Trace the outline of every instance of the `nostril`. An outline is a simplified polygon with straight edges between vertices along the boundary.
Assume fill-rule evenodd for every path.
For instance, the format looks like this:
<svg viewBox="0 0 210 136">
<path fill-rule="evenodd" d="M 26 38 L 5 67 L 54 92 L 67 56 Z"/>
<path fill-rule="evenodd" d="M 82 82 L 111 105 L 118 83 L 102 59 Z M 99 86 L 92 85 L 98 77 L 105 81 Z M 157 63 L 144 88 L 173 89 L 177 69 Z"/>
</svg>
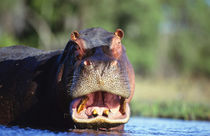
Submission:
<svg viewBox="0 0 210 136">
<path fill-rule="evenodd" d="M 111 62 L 111 66 L 116 66 L 118 62 L 116 61 L 118 60 L 115 60 Z"/>
<path fill-rule="evenodd" d="M 87 60 L 85 60 L 84 63 L 85 66 L 91 65 L 91 62 Z"/>
</svg>

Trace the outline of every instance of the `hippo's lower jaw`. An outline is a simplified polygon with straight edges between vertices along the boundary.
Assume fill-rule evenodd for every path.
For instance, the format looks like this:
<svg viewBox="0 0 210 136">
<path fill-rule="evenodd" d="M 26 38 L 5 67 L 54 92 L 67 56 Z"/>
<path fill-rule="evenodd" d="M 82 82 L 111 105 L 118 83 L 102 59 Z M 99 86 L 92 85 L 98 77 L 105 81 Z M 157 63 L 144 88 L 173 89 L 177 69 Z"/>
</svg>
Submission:
<svg viewBox="0 0 210 136">
<path fill-rule="evenodd" d="M 71 116 L 75 123 L 79 128 L 95 128 L 100 129 L 107 128 L 107 129 L 119 126 L 120 125 L 127 123 L 130 117 L 130 110 L 129 105 L 126 101 L 126 99 L 120 96 L 106 92 L 101 91 L 97 91 L 97 92 L 92 93 L 76 99 L 71 103 L 70 110 Z"/>
</svg>

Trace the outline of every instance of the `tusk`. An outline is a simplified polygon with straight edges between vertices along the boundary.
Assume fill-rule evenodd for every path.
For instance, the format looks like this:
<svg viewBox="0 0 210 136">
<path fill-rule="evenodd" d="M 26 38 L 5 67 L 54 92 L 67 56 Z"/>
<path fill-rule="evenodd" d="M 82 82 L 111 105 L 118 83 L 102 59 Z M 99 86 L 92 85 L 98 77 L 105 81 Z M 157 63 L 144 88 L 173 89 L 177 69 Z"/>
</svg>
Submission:
<svg viewBox="0 0 210 136">
<path fill-rule="evenodd" d="M 125 114 L 126 110 L 126 101 L 123 97 L 121 100 L 120 112 L 123 114 Z"/>
<path fill-rule="evenodd" d="M 85 107 L 86 102 L 88 101 L 88 97 L 85 97 L 81 102 L 77 110 L 77 113 L 80 113 Z"/>
</svg>

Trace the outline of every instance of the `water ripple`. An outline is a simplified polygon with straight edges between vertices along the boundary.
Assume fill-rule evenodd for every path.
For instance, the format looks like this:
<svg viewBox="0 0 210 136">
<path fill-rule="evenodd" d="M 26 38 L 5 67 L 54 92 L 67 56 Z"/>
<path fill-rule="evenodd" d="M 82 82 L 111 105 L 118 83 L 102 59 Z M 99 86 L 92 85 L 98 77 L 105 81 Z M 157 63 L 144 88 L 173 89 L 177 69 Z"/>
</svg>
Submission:
<svg viewBox="0 0 210 136">
<path fill-rule="evenodd" d="M 124 136 L 210 136 L 210 122 L 204 121 L 186 121 L 170 119 L 147 118 L 145 118 L 133 117 L 130 120 L 125 126 L 125 130 L 123 131 L 100 131 L 84 129 L 82 130 L 77 129 L 71 130 L 68 132 L 55 132 L 47 130 L 43 130 L 27 128 L 11 127 L 1 126 L 0 124 L 0 136 L 32 136 L 47 136 L 45 135 L 52 136 L 79 136 L 77 135 L 84 136 L 117 136 L 115 135 Z"/>
</svg>

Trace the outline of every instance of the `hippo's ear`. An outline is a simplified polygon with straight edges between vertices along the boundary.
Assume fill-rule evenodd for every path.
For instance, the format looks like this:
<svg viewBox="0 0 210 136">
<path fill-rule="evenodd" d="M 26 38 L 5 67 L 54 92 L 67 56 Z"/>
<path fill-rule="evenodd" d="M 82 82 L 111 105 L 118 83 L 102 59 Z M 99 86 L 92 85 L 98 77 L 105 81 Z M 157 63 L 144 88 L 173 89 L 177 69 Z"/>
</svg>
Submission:
<svg viewBox="0 0 210 136">
<path fill-rule="evenodd" d="M 71 40 L 77 44 L 76 48 L 77 46 L 77 51 L 76 55 L 78 59 L 80 59 L 84 56 L 85 52 L 84 46 L 85 48 L 85 43 L 83 39 L 79 37 L 81 36 L 80 35 L 77 31 L 73 31 L 71 34 Z"/>
<path fill-rule="evenodd" d="M 123 30 L 121 29 L 117 29 L 115 33 L 115 35 L 119 37 L 121 40 L 123 38 L 124 34 Z"/>
<path fill-rule="evenodd" d="M 117 59 L 121 56 L 122 52 L 122 46 L 121 41 L 124 35 L 124 34 L 123 30 L 119 29 L 117 29 L 116 32 L 115 32 L 111 42 L 110 48 L 113 56 L 114 57 Z"/>
<path fill-rule="evenodd" d="M 71 40 L 76 41 L 79 37 L 80 36 L 78 32 L 77 31 L 73 31 L 71 34 Z"/>
</svg>

